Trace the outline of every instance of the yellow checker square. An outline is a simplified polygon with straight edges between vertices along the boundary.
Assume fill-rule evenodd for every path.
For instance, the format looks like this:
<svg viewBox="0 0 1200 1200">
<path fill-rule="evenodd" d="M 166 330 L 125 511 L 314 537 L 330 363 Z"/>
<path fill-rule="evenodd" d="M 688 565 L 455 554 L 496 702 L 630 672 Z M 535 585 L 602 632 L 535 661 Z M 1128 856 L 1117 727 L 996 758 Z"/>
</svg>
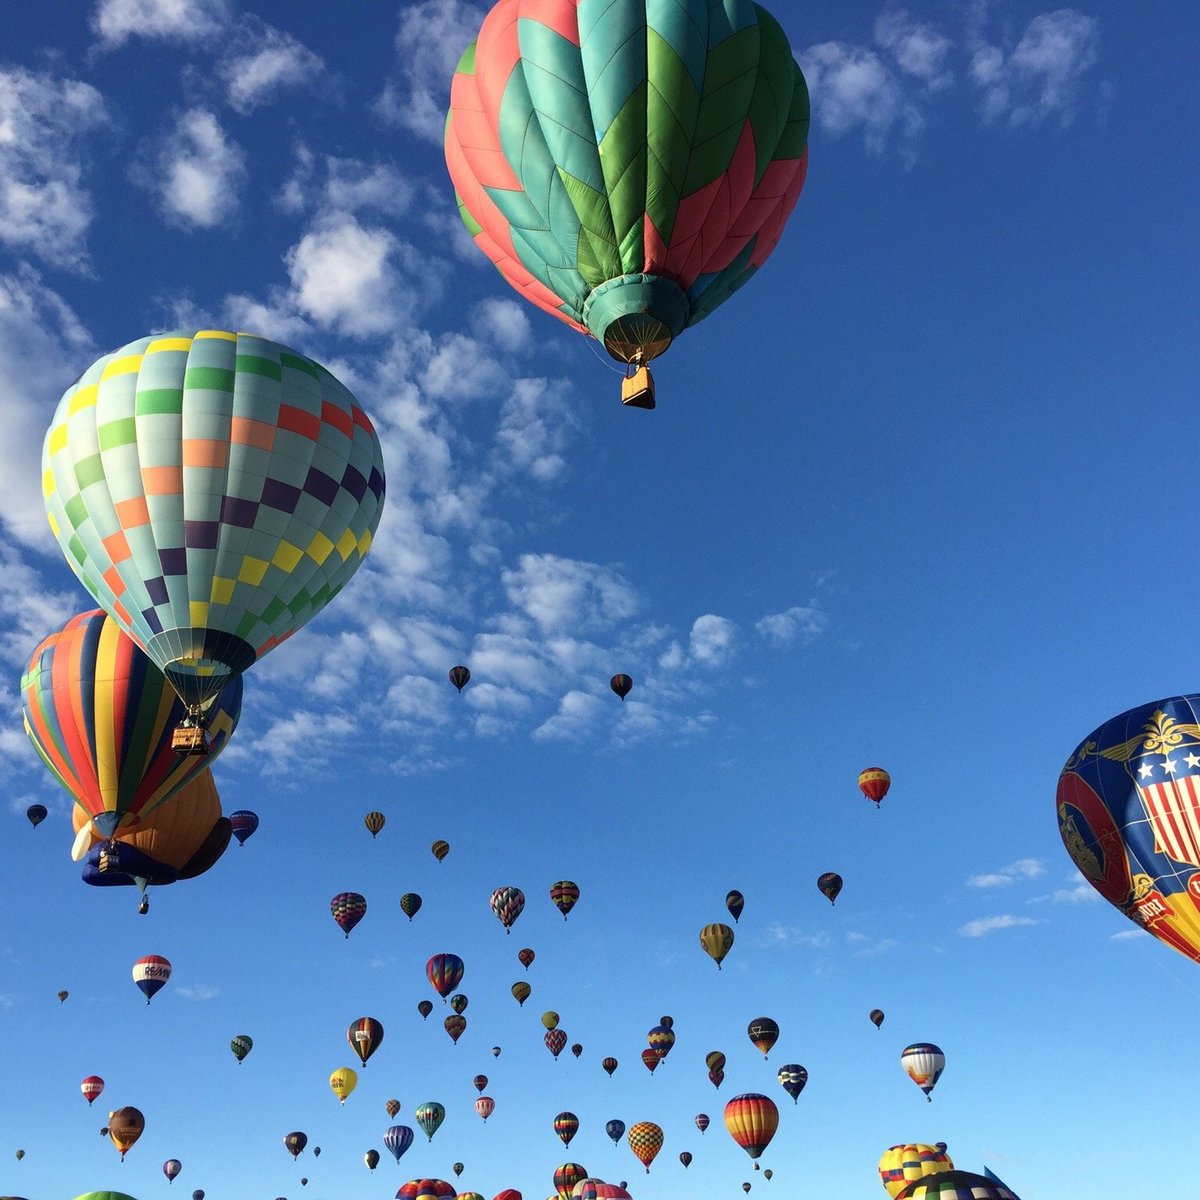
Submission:
<svg viewBox="0 0 1200 1200">
<path fill-rule="evenodd" d="M 79 388 L 72 396 L 68 406 L 68 416 L 73 415 L 86 408 L 94 406 L 97 400 L 98 384 L 91 384 Z"/>
<path fill-rule="evenodd" d="M 212 330 L 200 330 L 194 336 L 194 340 L 198 340 L 202 338 L 211 339 L 217 339 L 229 341 L 236 341 L 237 335 L 228 331 Z"/>
<path fill-rule="evenodd" d="M 49 452 L 52 457 L 63 450 L 68 445 L 68 427 L 65 422 L 54 427 L 51 431 L 49 441 Z"/>
<path fill-rule="evenodd" d="M 358 546 L 359 552 L 362 557 L 366 556 L 372 543 L 372 538 L 370 530 L 366 529 L 358 540 Z"/>
<path fill-rule="evenodd" d="M 357 541 L 351 530 L 347 528 L 336 544 L 339 553 L 344 561 L 348 559 L 357 546 Z"/>
<path fill-rule="evenodd" d="M 305 552 L 320 565 L 324 563 L 334 548 L 334 543 L 324 534 L 319 531 L 315 534 Z"/>
<path fill-rule="evenodd" d="M 42 479 L 43 495 L 47 498 L 54 493 L 56 489 L 56 484 L 53 470 L 48 468 L 43 473 Z"/>
<path fill-rule="evenodd" d="M 191 338 L 162 338 L 150 343 L 145 352 L 146 355 L 166 351 L 180 351 L 187 352 L 191 346 Z"/>
<path fill-rule="evenodd" d="M 208 602 L 193 600 L 189 602 L 189 615 L 191 623 L 195 627 L 201 628 L 207 625 L 210 606 Z"/>
<path fill-rule="evenodd" d="M 237 576 L 237 581 L 254 586 L 259 586 L 270 564 L 268 561 L 248 555 L 244 557 Z"/>
<path fill-rule="evenodd" d="M 210 593 L 210 603 L 217 605 L 228 605 L 231 600 L 235 584 L 235 580 L 218 576 L 214 576 Z"/>
<path fill-rule="evenodd" d="M 102 371 L 101 380 L 106 380 L 113 377 L 128 374 L 137 374 L 141 367 L 143 355 L 129 355 L 113 360 L 106 365 Z"/>
<path fill-rule="evenodd" d="M 282 540 L 271 560 L 273 565 L 290 574 L 302 558 L 303 552 L 298 548 L 285 540 Z"/>
<path fill-rule="evenodd" d="M 57 538 L 59 535 L 59 526 L 57 521 L 53 514 L 48 514 L 48 519 L 53 535 Z"/>
</svg>

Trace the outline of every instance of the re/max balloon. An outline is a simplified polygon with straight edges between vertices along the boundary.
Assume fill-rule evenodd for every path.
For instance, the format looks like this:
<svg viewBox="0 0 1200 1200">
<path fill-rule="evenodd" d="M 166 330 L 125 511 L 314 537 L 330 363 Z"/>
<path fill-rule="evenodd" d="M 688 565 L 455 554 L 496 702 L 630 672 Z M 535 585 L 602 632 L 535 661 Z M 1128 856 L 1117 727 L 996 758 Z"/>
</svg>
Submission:
<svg viewBox="0 0 1200 1200">
<path fill-rule="evenodd" d="M 105 1085 L 104 1081 L 100 1076 L 90 1075 L 83 1079 L 80 1086 L 82 1094 L 87 1100 L 89 1107 L 98 1096 L 103 1092 Z"/>
<path fill-rule="evenodd" d="M 382 511 L 384 482 L 381 446 L 370 421 L 349 391 L 321 365 L 267 339 L 217 330 L 150 335 L 102 357 L 66 390 L 46 436 L 42 460 L 46 512 L 69 565 L 96 599 L 163 672 L 192 711 L 199 712 L 223 687 L 319 612 L 351 578 L 370 547 Z"/>
<path fill-rule="evenodd" d="M 169 979 L 172 971 L 171 963 L 164 957 L 156 955 L 149 955 L 137 960 L 132 969 L 132 979 L 146 997 L 147 1005 Z"/>
</svg>

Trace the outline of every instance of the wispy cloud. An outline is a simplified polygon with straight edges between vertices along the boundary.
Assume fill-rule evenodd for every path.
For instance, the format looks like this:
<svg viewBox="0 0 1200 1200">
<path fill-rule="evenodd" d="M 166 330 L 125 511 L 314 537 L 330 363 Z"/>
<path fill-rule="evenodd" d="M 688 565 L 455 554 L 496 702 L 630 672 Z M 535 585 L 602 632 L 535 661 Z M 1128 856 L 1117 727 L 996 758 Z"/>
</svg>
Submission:
<svg viewBox="0 0 1200 1200">
<path fill-rule="evenodd" d="M 133 37 L 184 43 L 204 40 L 217 33 L 229 18 L 228 0 L 100 0 L 91 20 L 91 27 L 106 48 L 115 48 Z"/>
<path fill-rule="evenodd" d="M 1145 928 L 1129 928 L 1110 935 L 1110 940 L 1129 940 L 1145 938 L 1153 936 Z"/>
<path fill-rule="evenodd" d="M 960 927 L 958 931 L 962 936 L 977 938 L 1005 929 L 1038 925 L 1044 922 L 1032 918 L 1005 914 L 973 920 Z"/>
<path fill-rule="evenodd" d="M 824 932 L 813 933 L 800 927 L 772 921 L 764 930 L 761 936 L 761 944 L 768 946 L 799 946 L 818 949 L 828 948 L 832 943 L 830 935 Z"/>
<path fill-rule="evenodd" d="M 221 60 L 216 70 L 227 86 L 229 104 L 240 113 L 246 113 L 274 99 L 284 90 L 322 86 L 326 72 L 323 58 L 288 34 L 248 14 L 241 20 L 237 41 L 238 51 Z"/>
<path fill-rule="evenodd" d="M 1046 871 L 1041 861 L 1030 858 L 1023 858 L 996 871 L 972 876 L 967 881 L 969 886 L 977 888 L 992 888 L 1009 886 L 1021 880 L 1041 877 Z"/>
<path fill-rule="evenodd" d="M 212 1000 L 221 995 L 221 989 L 213 985 L 205 984 L 195 984 L 193 985 L 180 985 L 174 989 L 179 996 L 187 1000 L 200 1002 Z"/>
</svg>

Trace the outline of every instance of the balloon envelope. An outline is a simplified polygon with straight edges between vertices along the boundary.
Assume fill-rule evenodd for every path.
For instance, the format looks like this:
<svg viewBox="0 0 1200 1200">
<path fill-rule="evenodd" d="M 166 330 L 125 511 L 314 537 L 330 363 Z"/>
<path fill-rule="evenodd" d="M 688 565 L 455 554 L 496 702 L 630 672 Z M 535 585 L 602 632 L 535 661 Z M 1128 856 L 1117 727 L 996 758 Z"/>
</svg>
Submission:
<svg viewBox="0 0 1200 1200">
<path fill-rule="evenodd" d="M 699 937 L 701 947 L 716 963 L 719 969 L 724 958 L 732 947 L 734 940 L 734 932 L 730 927 L 722 923 L 711 923 L 701 929 Z"/>
<path fill-rule="evenodd" d="M 459 956 L 449 953 L 441 953 L 432 956 L 427 962 L 426 971 L 428 980 L 440 996 L 445 999 L 459 987 L 465 971 L 465 965 Z"/>
<path fill-rule="evenodd" d="M 410 1127 L 403 1125 L 394 1125 L 387 1130 L 383 1137 L 384 1146 L 393 1154 L 397 1162 L 413 1143 L 414 1137 L 414 1132 Z"/>
<path fill-rule="evenodd" d="M 379 1021 L 371 1017 L 362 1017 L 350 1025 L 347 1031 L 347 1040 L 364 1065 L 381 1044 L 384 1037 L 384 1029 Z"/>
<path fill-rule="evenodd" d="M 879 805 L 880 801 L 885 797 L 890 787 L 891 780 L 888 772 L 881 767 L 869 767 L 860 772 L 858 779 L 858 786 L 865 797 Z"/>
<path fill-rule="evenodd" d="M 834 872 L 825 872 L 818 877 L 817 884 L 819 890 L 830 900 L 831 904 L 835 902 L 843 886 L 843 881 L 840 875 Z"/>
<path fill-rule="evenodd" d="M 169 980 L 172 970 L 171 964 L 166 958 L 156 955 L 149 955 L 137 960 L 132 969 L 132 979 L 146 997 L 148 1005 L 151 999 L 165 984 Z"/>
<path fill-rule="evenodd" d="M 333 1071 L 329 1078 L 329 1086 L 341 1104 L 344 1104 L 349 1095 L 354 1091 L 358 1080 L 357 1074 L 352 1068 L 344 1067 Z"/>
<path fill-rule="evenodd" d="M 238 810 L 231 814 L 229 818 L 233 834 L 241 846 L 259 828 L 259 818 L 257 814 L 249 810 Z"/>
<path fill-rule="evenodd" d="M 899 1144 L 886 1150 L 879 1161 L 878 1170 L 882 1182 L 889 1195 L 894 1200 L 911 1182 L 953 1170 L 953 1164 L 944 1151 L 933 1145 L 921 1144 Z"/>
<path fill-rule="evenodd" d="M 918 1043 L 909 1045 L 902 1051 L 901 1064 L 909 1076 L 929 1098 L 945 1067 L 945 1055 L 938 1046 L 930 1043 Z"/>
<path fill-rule="evenodd" d="M 662 1147 L 664 1139 L 663 1129 L 653 1122 L 636 1122 L 628 1131 L 627 1140 L 636 1157 L 642 1162 L 648 1175 L 650 1169 L 650 1165 Z"/>
<path fill-rule="evenodd" d="M 145 1120 L 143 1114 L 135 1107 L 127 1106 L 109 1114 L 108 1129 L 108 1136 L 119 1151 L 122 1162 L 126 1153 L 138 1140 L 145 1128 Z"/>
<path fill-rule="evenodd" d="M 932 1177 L 911 1182 L 898 1195 L 896 1200 L 1020 1200 L 1004 1183 L 971 1172 L 952 1170 Z"/>
<path fill-rule="evenodd" d="M 334 896 L 330 902 L 331 914 L 348 939 L 349 934 L 362 919 L 367 909 L 366 898 L 357 892 L 342 892 Z"/>
</svg>

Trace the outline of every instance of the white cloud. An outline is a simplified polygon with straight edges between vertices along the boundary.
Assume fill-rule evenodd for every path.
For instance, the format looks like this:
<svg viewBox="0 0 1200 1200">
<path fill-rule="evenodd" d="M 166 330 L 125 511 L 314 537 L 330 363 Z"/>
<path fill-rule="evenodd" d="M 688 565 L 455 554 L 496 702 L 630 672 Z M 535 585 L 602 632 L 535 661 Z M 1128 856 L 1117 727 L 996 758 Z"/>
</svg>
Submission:
<svg viewBox="0 0 1200 1200">
<path fill-rule="evenodd" d="M 303 87 L 312 88 L 322 83 L 326 66 L 321 57 L 290 35 L 250 15 L 242 20 L 237 39 L 240 52 L 223 59 L 218 67 L 218 73 L 227 85 L 229 104 L 240 113 L 248 113 L 258 106 L 272 100 L 285 89 Z"/>
<path fill-rule="evenodd" d="M 216 33 L 227 22 L 229 10 L 227 0 L 100 0 L 91 21 L 91 26 L 106 46 L 117 47 L 133 36 L 155 39 L 182 42 L 202 40 Z"/>
<path fill-rule="evenodd" d="M 524 307 L 515 300 L 500 298 L 490 298 L 476 303 L 471 312 L 471 326 L 478 337 L 491 339 L 500 349 L 510 352 L 519 352 L 529 347 L 531 339 L 531 327 Z"/>
<path fill-rule="evenodd" d="M 1037 859 L 1023 858 L 994 872 L 975 875 L 968 879 L 968 885 L 977 888 L 986 888 L 1006 886 L 1023 879 L 1030 879 L 1039 877 L 1045 873 L 1045 868 Z"/>
<path fill-rule="evenodd" d="M 766 615 L 756 622 L 755 629 L 759 635 L 781 647 L 789 647 L 798 641 L 803 645 L 807 645 L 829 629 L 829 618 L 815 599 L 807 605 L 797 605 L 779 613 Z"/>
<path fill-rule="evenodd" d="M 874 33 L 876 44 L 891 53 L 901 70 L 919 80 L 931 91 L 941 91 L 953 85 L 953 74 L 945 64 L 953 45 L 950 39 L 930 24 L 914 20 L 905 9 L 882 13 L 875 22 Z"/>
<path fill-rule="evenodd" d="M 1088 882 L 1081 880 L 1069 887 L 1058 889 L 1053 892 L 1049 898 L 1053 903 L 1085 903 L 1098 902 L 1103 899 L 1099 892 Z"/>
<path fill-rule="evenodd" d="M 0 609 L 4 614 L 3 624 L 0 628 L 0 659 L 15 671 L 23 670 L 36 646 L 48 635 L 61 627 L 71 615 L 97 606 L 81 591 L 61 592 L 50 586 L 37 570 L 22 560 L 16 548 L 0 540 Z"/>
<path fill-rule="evenodd" d="M 1139 927 L 1126 929 L 1110 935 L 1110 940 L 1130 940 L 1153 936 L 1147 930 Z"/>
<path fill-rule="evenodd" d="M 605 705 L 597 696 L 574 689 L 562 697 L 557 713 L 534 730 L 532 737 L 538 741 L 561 740 L 580 740 L 592 731 L 600 721 Z"/>
<path fill-rule="evenodd" d="M 131 170 L 133 181 L 154 194 L 166 219 L 185 228 L 212 228 L 231 218 L 239 205 L 238 191 L 246 176 L 245 155 L 239 146 L 228 138 L 214 114 L 204 108 L 193 108 L 181 114 L 172 131 L 161 140 L 154 152 Z"/>
<path fill-rule="evenodd" d="M 75 80 L 64 80 L 18 68 L 0 69 L 0 240 L 19 251 L 33 253 L 50 265 L 78 270 L 87 269 L 86 237 L 93 217 L 92 194 L 81 184 L 84 175 L 80 143 L 89 131 L 108 125 L 107 109 L 101 93 L 89 85 Z"/>
<path fill-rule="evenodd" d="M 963 936 L 977 938 L 1002 929 L 1037 925 L 1044 922 L 1027 917 L 1008 915 L 999 915 L 991 917 L 982 918 L 971 921 L 959 928 L 958 932 Z"/>
<path fill-rule="evenodd" d="M 830 936 L 823 932 L 812 934 L 796 926 L 786 925 L 779 922 L 773 922 L 766 927 L 761 938 L 761 944 L 779 946 L 801 946 L 818 949 L 828 948 L 831 944 Z"/>
<path fill-rule="evenodd" d="M 1076 115 L 1084 74 L 1097 62 L 1099 50 L 1099 21 L 1071 8 L 1038 15 L 1029 23 L 1016 47 L 1008 55 L 1001 47 L 981 42 L 975 47 L 970 70 L 972 80 L 983 92 L 982 113 L 988 123 L 1005 118 L 1010 126 L 1038 126 L 1052 121 L 1062 127 L 1070 125 Z"/>
<path fill-rule="evenodd" d="M 729 619 L 713 614 L 704 614 L 694 621 L 690 635 L 689 654 L 692 661 L 708 667 L 724 666 L 730 659 L 734 651 L 736 627 Z"/>
<path fill-rule="evenodd" d="M 293 782 L 316 769 L 327 765 L 332 759 L 348 753 L 358 744 L 359 725 L 354 716 L 344 711 L 319 712 L 308 710 L 294 710 L 272 722 L 261 735 L 247 742 L 233 739 L 223 754 L 232 760 L 247 765 L 253 761 L 264 776 Z"/>
<path fill-rule="evenodd" d="M 578 428 L 578 420 L 570 402 L 570 390 L 564 381 L 539 378 L 524 378 L 514 382 L 502 406 L 495 448 L 497 466 L 507 473 L 526 474 L 539 482 L 545 483 L 559 479 L 567 470 L 564 452 Z"/>
<path fill-rule="evenodd" d="M 543 633 L 566 632 L 588 632 L 607 629 L 634 616 L 638 607 L 637 595 L 625 579 L 610 568 L 549 554 L 523 554 L 516 569 L 503 571 L 501 578 L 510 602 L 530 617 Z"/>
<path fill-rule="evenodd" d="M 212 1000 L 221 995 L 221 990 L 213 985 L 201 984 L 193 985 L 179 985 L 173 990 L 181 997 L 188 1000 L 201 1002 Z"/>
<path fill-rule="evenodd" d="M 42 443 L 60 394 L 95 356 L 90 337 L 68 305 L 31 268 L 25 267 L 12 274 L 0 275 L 0 377 L 6 381 L 4 400 L 5 435 L 0 441 L 0 474 L 6 485 L 0 489 L 0 520 L 10 535 L 44 552 L 55 546 L 43 506 L 40 468 Z"/>
<path fill-rule="evenodd" d="M 509 375 L 496 359 L 492 357 L 483 343 L 465 334 L 453 332 L 441 338 L 422 378 L 422 386 L 429 395 L 438 399 L 461 400 L 480 398 L 493 395 L 507 385 Z"/>
<path fill-rule="evenodd" d="M 484 8 L 458 0 L 421 0 L 403 7 L 395 42 L 400 69 L 398 80 L 388 83 L 375 105 L 375 111 L 384 121 L 404 127 L 423 138 L 440 146 L 442 142 L 452 74 L 461 56 L 478 32 L 484 15 Z"/>
</svg>

